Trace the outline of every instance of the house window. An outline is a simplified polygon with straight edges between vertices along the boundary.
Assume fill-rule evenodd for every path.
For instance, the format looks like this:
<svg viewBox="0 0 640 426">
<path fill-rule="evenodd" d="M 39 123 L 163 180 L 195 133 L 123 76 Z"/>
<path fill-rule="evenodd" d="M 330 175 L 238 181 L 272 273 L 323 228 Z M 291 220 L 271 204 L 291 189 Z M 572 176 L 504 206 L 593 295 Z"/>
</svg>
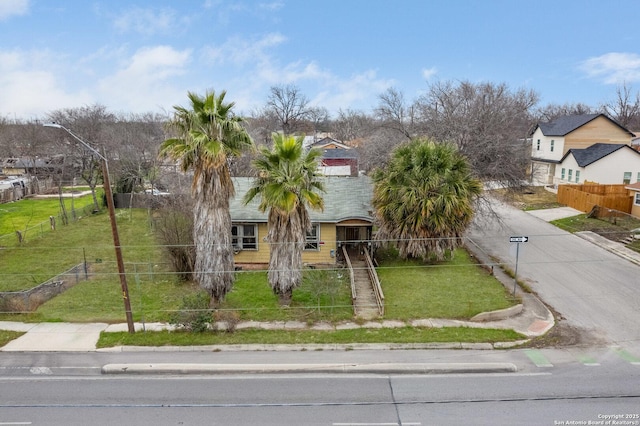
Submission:
<svg viewBox="0 0 640 426">
<path fill-rule="evenodd" d="M 640 182 L 640 172 L 638 172 L 637 177 L 637 182 Z"/>
<path fill-rule="evenodd" d="M 305 244 L 304 250 L 319 250 L 320 236 L 320 226 L 316 224 L 311 226 L 311 230 L 306 233 Z"/>
<path fill-rule="evenodd" d="M 576 170 L 575 177 L 575 182 L 578 183 L 579 181 L 580 175 L 580 171 L 578 170 Z"/>
<path fill-rule="evenodd" d="M 232 225 L 232 241 L 234 251 L 245 250 L 257 250 L 257 225 L 253 224 L 238 224 L 236 225 Z"/>
<path fill-rule="evenodd" d="M 556 141 L 552 140 L 550 142 L 550 151 L 553 152 L 554 150 L 554 142 Z"/>
<path fill-rule="evenodd" d="M 565 178 L 565 168 L 562 168 L 561 171 L 561 180 L 564 180 Z"/>
<path fill-rule="evenodd" d="M 568 171 L 568 181 L 571 182 L 572 178 L 573 171 L 574 170 L 570 169 Z"/>
<path fill-rule="evenodd" d="M 536 150 L 539 151 L 540 149 L 541 142 L 539 138 L 537 141 L 536 148 Z"/>
<path fill-rule="evenodd" d="M 634 200 L 634 204 L 636 205 L 640 205 L 640 192 L 636 192 L 635 195 Z"/>
<path fill-rule="evenodd" d="M 632 172 L 624 172 L 623 181 L 624 184 L 630 184 L 631 180 Z"/>
</svg>

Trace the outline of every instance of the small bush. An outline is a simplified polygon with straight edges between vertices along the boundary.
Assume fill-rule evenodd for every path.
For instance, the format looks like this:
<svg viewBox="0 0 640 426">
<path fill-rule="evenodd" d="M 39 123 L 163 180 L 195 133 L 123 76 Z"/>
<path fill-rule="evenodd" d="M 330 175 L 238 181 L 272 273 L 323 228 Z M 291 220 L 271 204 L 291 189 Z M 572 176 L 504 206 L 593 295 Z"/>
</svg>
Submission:
<svg viewBox="0 0 640 426">
<path fill-rule="evenodd" d="M 234 311 L 217 311 L 214 315 L 215 321 L 219 324 L 223 322 L 226 326 L 224 330 L 229 333 L 233 333 L 236 329 L 237 324 L 240 322 L 240 316 L 238 312 Z"/>
<path fill-rule="evenodd" d="M 212 324 L 214 320 L 212 311 L 209 307 L 209 296 L 204 291 L 183 297 L 182 306 L 178 311 L 171 315 L 170 324 L 189 331 L 196 332 L 202 332 L 210 330 Z"/>
</svg>

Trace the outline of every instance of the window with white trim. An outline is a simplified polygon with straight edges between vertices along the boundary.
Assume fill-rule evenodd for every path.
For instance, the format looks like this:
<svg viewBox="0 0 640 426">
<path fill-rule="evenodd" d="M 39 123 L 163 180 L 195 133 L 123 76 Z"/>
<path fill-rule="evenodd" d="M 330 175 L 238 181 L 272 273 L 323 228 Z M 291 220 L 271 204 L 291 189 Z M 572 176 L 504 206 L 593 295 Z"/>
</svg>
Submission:
<svg viewBox="0 0 640 426">
<path fill-rule="evenodd" d="M 551 140 L 550 143 L 550 151 L 553 152 L 554 150 L 554 145 L 555 141 L 553 140 Z"/>
<path fill-rule="evenodd" d="M 632 172 L 624 172 L 623 179 L 623 184 L 630 184 L 631 180 Z"/>
<path fill-rule="evenodd" d="M 566 172 L 565 168 L 562 168 L 561 171 L 561 180 L 564 180 L 565 178 L 565 172 Z"/>
<path fill-rule="evenodd" d="M 635 205 L 639 205 L 640 207 L 640 192 L 636 192 L 635 195 L 634 199 L 634 203 Z"/>
<path fill-rule="evenodd" d="M 638 172 L 637 175 L 637 181 L 635 182 L 640 182 L 640 172 Z"/>
<path fill-rule="evenodd" d="M 320 228 L 319 224 L 314 224 L 311 228 L 306 234 L 305 241 L 305 246 L 304 250 L 315 251 L 319 250 L 320 242 Z"/>
<path fill-rule="evenodd" d="M 573 173 L 573 171 L 574 170 L 570 169 L 568 171 L 568 181 L 571 182 Z"/>
<path fill-rule="evenodd" d="M 536 148 L 536 150 L 538 151 L 540 150 L 541 142 L 539 138 L 537 141 Z"/>
<path fill-rule="evenodd" d="M 234 251 L 245 250 L 257 250 L 257 224 L 233 224 L 232 227 L 232 243 Z"/>
<path fill-rule="evenodd" d="M 576 170 L 575 177 L 575 182 L 578 183 L 579 181 L 580 175 L 580 171 L 578 170 Z"/>
</svg>

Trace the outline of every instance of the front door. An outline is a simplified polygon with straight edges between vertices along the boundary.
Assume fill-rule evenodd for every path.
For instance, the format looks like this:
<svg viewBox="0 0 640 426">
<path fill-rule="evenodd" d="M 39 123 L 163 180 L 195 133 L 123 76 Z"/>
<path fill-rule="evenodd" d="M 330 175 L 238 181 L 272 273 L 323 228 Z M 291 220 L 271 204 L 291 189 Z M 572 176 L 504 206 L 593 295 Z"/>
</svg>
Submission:
<svg viewBox="0 0 640 426">
<path fill-rule="evenodd" d="M 346 241 L 356 241 L 360 240 L 360 235 L 359 228 L 357 227 L 347 227 L 345 230 L 345 237 Z"/>
</svg>

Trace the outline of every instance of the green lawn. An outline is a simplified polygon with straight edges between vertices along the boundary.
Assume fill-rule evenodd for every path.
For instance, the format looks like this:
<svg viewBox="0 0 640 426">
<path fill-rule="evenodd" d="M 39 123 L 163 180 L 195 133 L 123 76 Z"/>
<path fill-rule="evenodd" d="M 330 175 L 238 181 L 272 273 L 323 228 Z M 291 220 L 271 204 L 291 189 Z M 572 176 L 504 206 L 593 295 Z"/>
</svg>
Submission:
<svg viewBox="0 0 640 426">
<path fill-rule="evenodd" d="M 632 230 L 640 228 L 640 220 L 630 217 L 620 218 L 614 223 L 610 221 L 596 218 L 590 218 L 585 214 L 582 214 L 549 222 L 566 231 L 573 233 L 583 231 L 591 231 L 611 240 L 616 241 L 621 241 L 632 234 Z M 630 244 L 626 244 L 627 248 L 640 252 L 640 239 L 636 239 Z"/>
<path fill-rule="evenodd" d="M 0 330 L 0 347 L 2 347 L 8 343 L 9 342 L 23 335 L 25 333 L 21 332 L 9 331 L 4 330 Z"/>
<path fill-rule="evenodd" d="M 62 225 L 60 218 L 61 208 L 58 197 L 38 199 L 32 198 L 24 199 L 16 202 L 0 204 L 0 247 L 17 245 L 16 231 L 20 231 L 26 240 L 34 239 L 42 236 L 50 231 L 49 216 L 56 217 L 57 225 Z M 69 198 L 63 198 L 69 219 L 73 219 L 72 209 L 76 210 L 78 216 L 90 214 L 93 203 L 91 195 L 86 195 L 81 197 Z"/>
<path fill-rule="evenodd" d="M 117 272 L 110 221 L 106 213 L 88 216 L 65 226 L 60 226 L 54 231 L 44 233 L 41 238 L 30 239 L 18 247 L 4 249 L 0 259 L 0 291 L 18 291 L 31 288 L 86 260 L 90 263 L 96 282 L 119 282 L 113 275 Z M 161 258 L 161 253 L 156 244 L 147 216 L 146 210 L 121 210 L 117 212 L 120 238 L 125 262 L 130 264 L 129 271 L 138 266 L 132 264 L 137 261 L 146 270 Z"/>
<path fill-rule="evenodd" d="M 130 334 L 125 332 L 111 333 L 102 333 L 98 344 L 99 348 L 118 346 L 185 346 L 245 344 L 257 343 L 264 344 L 341 344 L 364 343 L 449 343 L 453 342 L 480 343 L 486 342 L 490 343 L 523 340 L 525 337 L 511 330 L 482 329 L 461 327 L 443 328 L 429 328 L 404 327 L 400 328 L 372 329 L 360 329 L 329 331 L 300 331 L 244 330 L 231 333 L 218 332 L 190 333 L 181 331 L 141 332 Z"/>
<path fill-rule="evenodd" d="M 483 312 L 506 308 L 518 302 L 511 299 L 509 292 L 486 271 L 475 264 L 465 250 L 459 248 L 451 261 L 427 265 L 415 260 L 404 261 L 391 256 L 381 256 L 380 265 L 377 269 L 385 297 L 385 317 L 406 320 L 420 318 L 437 318 L 468 319 L 477 314 Z"/>
</svg>

